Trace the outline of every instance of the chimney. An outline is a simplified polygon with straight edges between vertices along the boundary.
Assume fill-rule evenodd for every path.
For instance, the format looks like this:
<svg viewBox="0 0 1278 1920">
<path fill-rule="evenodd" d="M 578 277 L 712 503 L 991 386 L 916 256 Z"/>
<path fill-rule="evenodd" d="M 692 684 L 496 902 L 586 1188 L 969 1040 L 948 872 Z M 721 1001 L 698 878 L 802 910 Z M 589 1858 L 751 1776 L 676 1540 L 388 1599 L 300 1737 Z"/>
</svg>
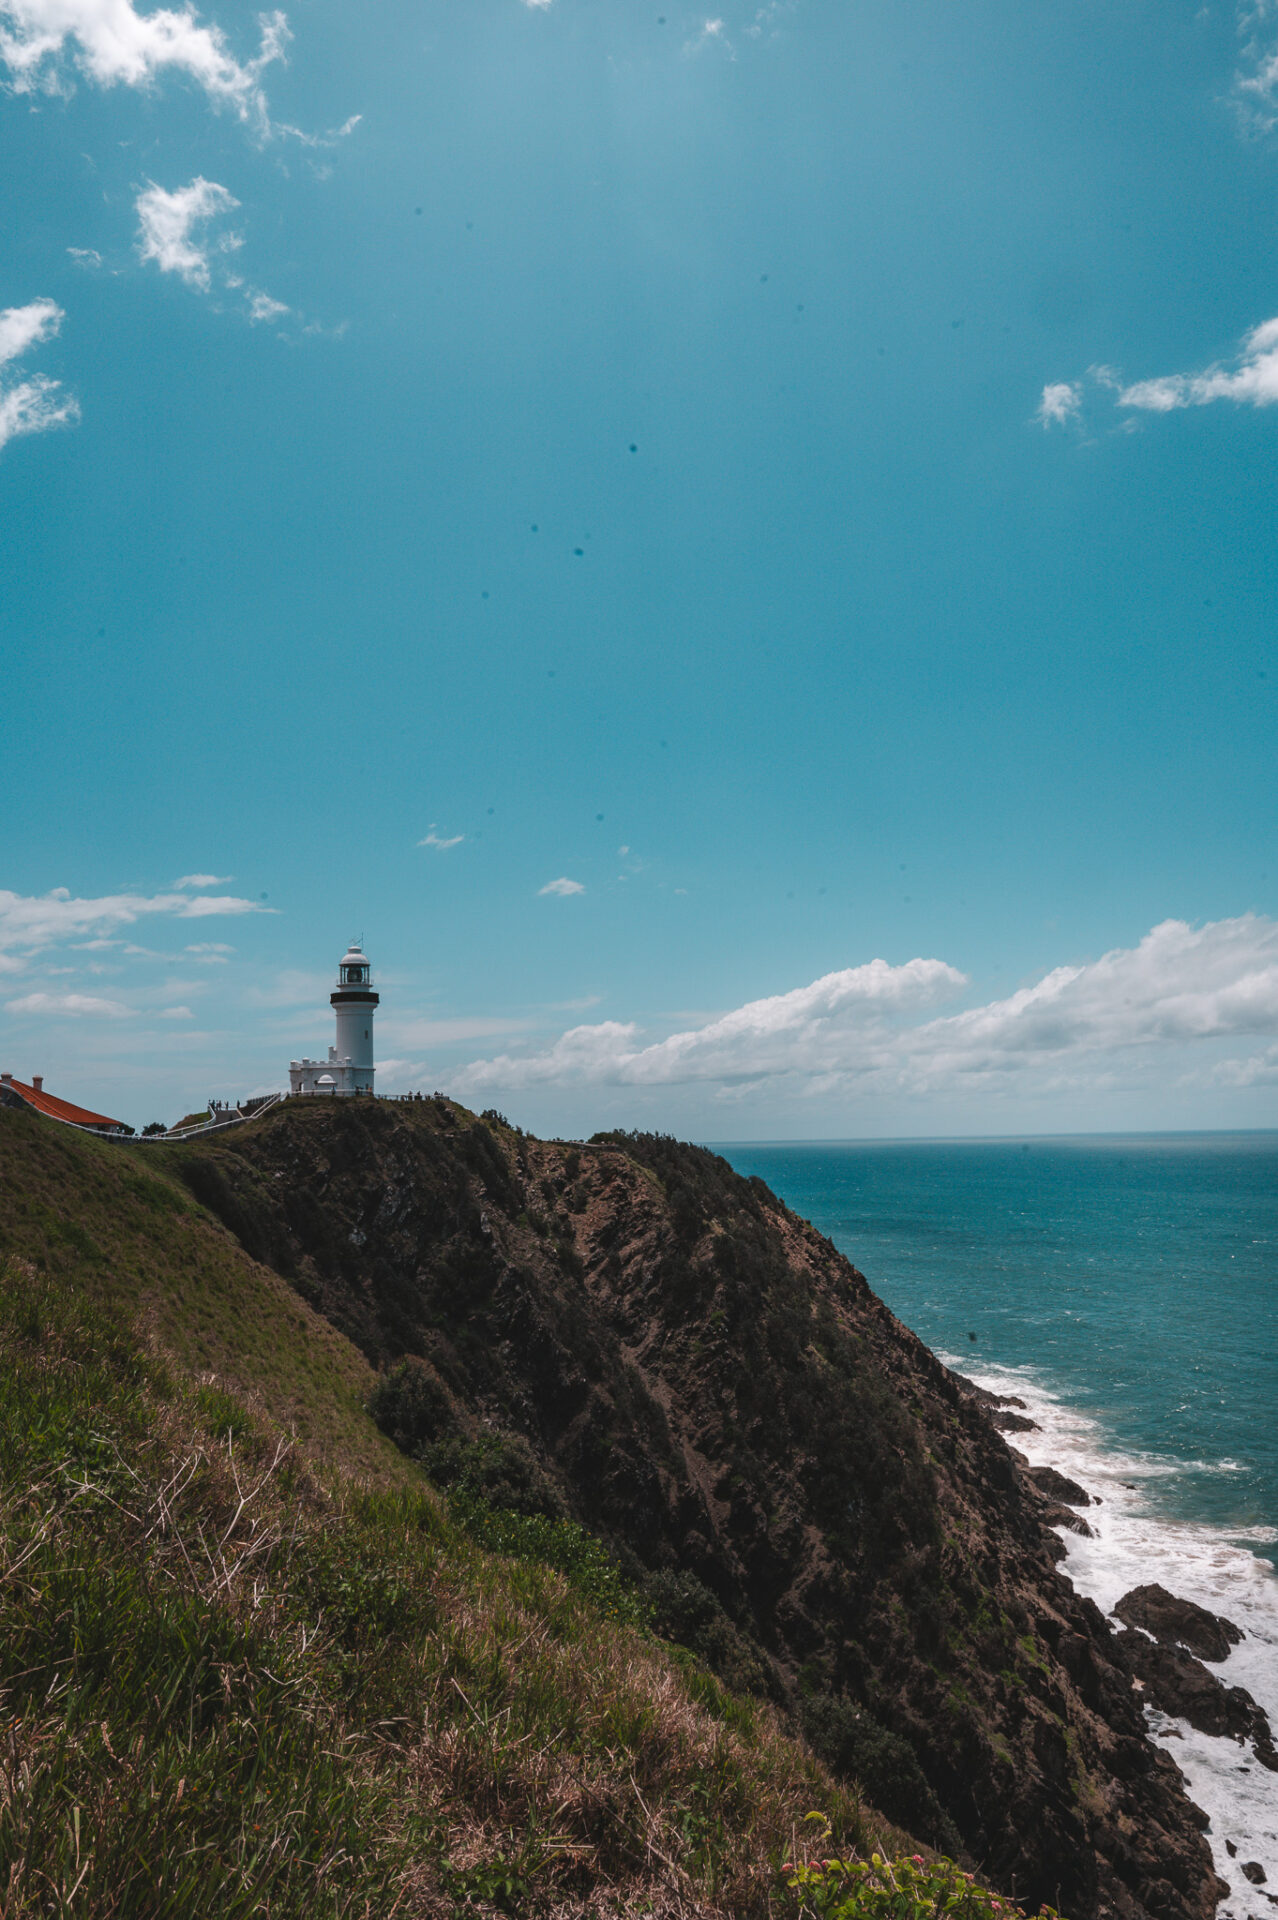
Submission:
<svg viewBox="0 0 1278 1920">
<path fill-rule="evenodd" d="M 13 1076 L 11 1072 L 4 1071 L 0 1073 L 0 1084 L 11 1084 Z"/>
<path fill-rule="evenodd" d="M 33 1089 L 37 1094 L 42 1093 L 43 1087 L 43 1075 L 33 1075 L 32 1080 L 32 1085 Z"/>
</svg>

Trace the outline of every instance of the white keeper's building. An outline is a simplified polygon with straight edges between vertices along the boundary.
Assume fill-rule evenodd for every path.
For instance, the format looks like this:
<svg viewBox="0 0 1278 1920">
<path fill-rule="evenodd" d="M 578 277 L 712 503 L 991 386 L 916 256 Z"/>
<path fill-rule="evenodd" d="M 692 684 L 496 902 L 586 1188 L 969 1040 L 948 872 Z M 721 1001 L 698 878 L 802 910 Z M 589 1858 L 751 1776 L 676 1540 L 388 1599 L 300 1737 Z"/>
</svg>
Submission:
<svg viewBox="0 0 1278 1920">
<path fill-rule="evenodd" d="M 358 944 L 353 943 L 339 962 L 338 984 L 329 997 L 336 1016 L 336 1044 L 329 1047 L 327 1061 L 304 1058 L 289 1063 L 290 1092 L 294 1095 L 337 1095 L 372 1094 L 374 1089 L 373 1022 L 380 995 L 373 989 L 370 963 Z"/>
</svg>

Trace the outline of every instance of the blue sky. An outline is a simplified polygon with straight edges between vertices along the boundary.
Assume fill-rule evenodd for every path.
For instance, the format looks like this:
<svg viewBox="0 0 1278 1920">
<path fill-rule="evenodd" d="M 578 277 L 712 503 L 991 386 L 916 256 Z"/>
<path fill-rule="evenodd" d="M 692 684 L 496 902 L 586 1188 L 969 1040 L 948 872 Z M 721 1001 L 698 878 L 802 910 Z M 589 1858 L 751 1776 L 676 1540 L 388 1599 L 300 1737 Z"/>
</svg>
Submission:
<svg viewBox="0 0 1278 1920">
<path fill-rule="evenodd" d="M 8 826 L 0 875 L 0 1052 L 8 1069 L 135 1122 L 283 1082 L 288 1057 L 328 1044 L 327 987 L 346 939 L 362 931 L 380 976 L 382 1085 L 445 1087 L 542 1130 L 640 1123 L 716 1138 L 1278 1124 L 1278 903 L 1274 776 L 1278 22 L 1233 7 L 791 2 L 709 13 L 646 0 L 517 0 L 160 12 L 134 0 L 1 0 L 0 607 Z"/>
</svg>

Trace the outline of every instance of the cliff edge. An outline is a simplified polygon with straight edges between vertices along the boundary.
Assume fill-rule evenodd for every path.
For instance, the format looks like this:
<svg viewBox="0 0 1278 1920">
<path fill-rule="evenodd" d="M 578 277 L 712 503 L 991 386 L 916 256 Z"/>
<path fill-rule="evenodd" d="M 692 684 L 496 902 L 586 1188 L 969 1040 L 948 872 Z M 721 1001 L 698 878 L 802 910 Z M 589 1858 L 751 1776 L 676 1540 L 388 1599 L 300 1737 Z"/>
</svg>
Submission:
<svg viewBox="0 0 1278 1920">
<path fill-rule="evenodd" d="M 1050 1499 L 1024 1473 L 984 1406 L 876 1298 L 862 1274 L 757 1180 L 743 1181 L 717 1155 L 656 1136 L 604 1135 L 587 1144 L 544 1142 L 438 1098 L 414 1103 L 293 1103 L 214 1142 L 155 1150 L 198 1200 L 382 1370 L 374 1404 L 381 1426 L 460 1497 L 571 1517 L 606 1539 L 651 1598 L 662 1631 L 688 1644 L 735 1685 L 771 1697 L 823 1757 L 901 1825 L 940 1848 L 959 1849 L 1020 1903 L 1050 1902 L 1072 1916 L 1209 1920 L 1222 1889 L 1175 1763 L 1148 1741 L 1137 1696 L 1108 1623 L 1059 1573 Z"/>
</svg>

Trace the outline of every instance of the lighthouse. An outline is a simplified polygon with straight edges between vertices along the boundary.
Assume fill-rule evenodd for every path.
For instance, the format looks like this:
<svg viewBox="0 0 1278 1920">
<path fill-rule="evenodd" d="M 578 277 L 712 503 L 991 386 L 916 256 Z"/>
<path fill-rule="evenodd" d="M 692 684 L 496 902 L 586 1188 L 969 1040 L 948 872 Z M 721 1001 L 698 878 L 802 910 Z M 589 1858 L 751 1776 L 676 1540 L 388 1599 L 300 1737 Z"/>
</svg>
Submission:
<svg viewBox="0 0 1278 1920">
<path fill-rule="evenodd" d="M 373 1022 L 380 995 L 373 989 L 370 963 L 358 943 L 352 943 L 339 963 L 337 984 L 329 998 L 336 1017 L 336 1040 L 325 1061 L 304 1058 L 290 1063 L 289 1074 L 291 1093 L 335 1096 L 374 1092 Z"/>
</svg>

